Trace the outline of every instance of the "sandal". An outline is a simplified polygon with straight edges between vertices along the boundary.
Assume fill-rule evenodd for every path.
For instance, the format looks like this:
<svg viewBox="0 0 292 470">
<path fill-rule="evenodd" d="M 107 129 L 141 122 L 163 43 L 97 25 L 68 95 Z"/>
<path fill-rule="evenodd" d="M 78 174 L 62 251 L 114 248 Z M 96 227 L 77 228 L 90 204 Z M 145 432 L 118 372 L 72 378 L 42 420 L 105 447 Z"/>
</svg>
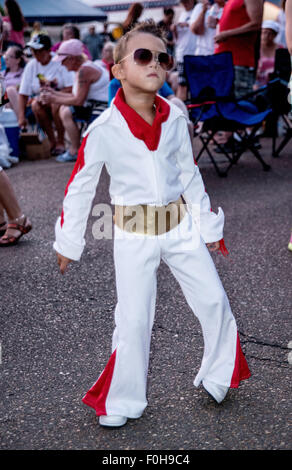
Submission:
<svg viewBox="0 0 292 470">
<path fill-rule="evenodd" d="M 18 231 L 20 232 L 18 236 L 8 235 L 10 234 L 4 235 L 0 239 L 0 247 L 9 246 L 17 244 L 19 240 L 23 235 L 28 233 L 32 228 L 32 225 L 25 215 L 24 219 L 23 224 L 12 223 L 8 223 L 6 231 L 9 229 L 13 229 Z"/>
<path fill-rule="evenodd" d="M 5 233 L 7 228 L 7 224 L 5 220 L 4 222 L 0 224 L 0 237 L 2 237 Z"/>
</svg>

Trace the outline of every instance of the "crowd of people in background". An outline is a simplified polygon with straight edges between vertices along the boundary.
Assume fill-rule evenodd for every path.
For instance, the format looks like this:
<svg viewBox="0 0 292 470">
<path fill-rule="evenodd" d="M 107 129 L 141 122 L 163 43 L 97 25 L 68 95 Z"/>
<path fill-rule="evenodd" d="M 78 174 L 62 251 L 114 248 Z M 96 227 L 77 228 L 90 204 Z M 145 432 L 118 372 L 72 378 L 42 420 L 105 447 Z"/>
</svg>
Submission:
<svg viewBox="0 0 292 470">
<path fill-rule="evenodd" d="M 58 162 L 75 161 L 79 143 L 77 137 L 82 121 L 90 122 L 91 116 L 95 118 L 109 103 L 109 97 L 113 98 L 110 83 L 114 78 L 111 71 L 115 41 L 105 22 L 103 32 L 96 32 L 95 25 L 90 25 L 86 33 L 81 36 L 79 28 L 73 24 L 64 24 L 61 30 L 59 41 L 54 44 L 43 25 L 39 22 L 34 23 L 29 39 L 25 44 L 24 33 L 28 26 L 19 6 L 15 0 L 6 0 L 3 21 L 3 51 L 1 67 L 4 74 L 7 98 L 9 102 L 6 106 L 11 108 L 16 114 L 20 128 L 25 129 L 35 121 L 49 138 L 52 155 L 57 157 Z M 176 97 L 178 104 L 182 107 L 188 93 L 186 78 L 184 74 L 184 55 L 208 55 L 228 50 L 233 54 L 235 77 L 235 94 L 238 98 L 256 87 L 265 84 L 273 68 L 276 48 L 286 46 L 283 31 L 285 24 L 285 15 L 281 14 L 278 21 L 267 21 L 262 24 L 263 4 L 262 0 L 181 0 L 181 11 L 177 19 L 173 8 L 165 8 L 161 20 L 157 24 L 165 33 L 167 40 L 167 51 L 175 58 L 173 68 L 168 75 L 167 84 L 170 89 L 166 96 Z M 132 3 L 124 22 L 120 26 L 120 35 L 124 34 L 138 23 L 144 11 L 142 3 Z M 65 148 L 64 134 L 70 138 L 69 146 Z M 7 168 L 11 164 L 1 159 L 2 166 Z M 61 52 L 64 45 L 67 52 Z M 59 57 L 59 52 L 65 55 Z"/>
<path fill-rule="evenodd" d="M 113 77 L 112 68 L 114 64 L 113 53 L 117 38 L 109 31 L 108 24 L 104 23 L 102 32 L 97 32 L 95 25 L 90 25 L 86 33 L 81 35 L 79 28 L 73 24 L 64 24 L 61 30 L 60 39 L 54 45 L 45 27 L 38 21 L 30 29 L 16 0 L 5 0 L 4 9 L 2 43 L 1 70 L 6 91 L 6 109 L 11 108 L 16 115 L 20 130 L 25 131 L 31 125 L 37 125 L 48 137 L 52 156 L 56 157 L 56 162 L 68 162 L 75 161 L 80 143 L 82 129 L 100 114 L 111 102 L 121 84 Z M 173 56 L 174 64 L 168 75 L 166 84 L 160 91 L 163 96 L 174 101 L 188 115 L 185 104 L 188 94 L 187 82 L 184 72 L 184 55 L 209 55 L 225 51 L 232 51 L 235 75 L 234 91 L 237 98 L 268 82 L 269 74 L 273 71 L 276 49 L 287 47 L 285 40 L 285 0 L 282 1 L 282 8 L 278 18 L 274 21 L 270 20 L 263 22 L 263 0 L 181 0 L 179 16 L 172 8 L 165 8 L 161 20 L 157 24 L 165 33 L 167 41 L 167 52 Z M 124 22 L 118 28 L 119 36 L 125 34 L 138 23 L 145 10 L 141 3 L 133 3 L 130 8 Z M 13 164 L 11 160 L 0 155 L 0 168 L 8 168 Z M 189 120 L 190 135 L 192 136 L 192 124 Z M 30 38 L 25 42 L 26 34 L 29 30 Z"/>
</svg>

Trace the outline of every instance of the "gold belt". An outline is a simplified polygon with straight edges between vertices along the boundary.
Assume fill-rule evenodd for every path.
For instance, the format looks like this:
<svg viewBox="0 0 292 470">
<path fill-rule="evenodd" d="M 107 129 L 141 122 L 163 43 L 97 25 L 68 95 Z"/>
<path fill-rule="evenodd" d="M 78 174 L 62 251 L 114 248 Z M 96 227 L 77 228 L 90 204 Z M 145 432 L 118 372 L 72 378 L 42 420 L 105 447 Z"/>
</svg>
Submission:
<svg viewBox="0 0 292 470">
<path fill-rule="evenodd" d="M 152 206 L 143 204 L 139 205 L 127 206 L 115 205 L 115 215 L 113 216 L 114 222 L 120 229 L 132 233 L 148 235 L 160 235 L 170 231 L 178 225 L 182 220 L 187 210 L 181 197 L 176 201 L 172 202 L 165 206 Z"/>
</svg>

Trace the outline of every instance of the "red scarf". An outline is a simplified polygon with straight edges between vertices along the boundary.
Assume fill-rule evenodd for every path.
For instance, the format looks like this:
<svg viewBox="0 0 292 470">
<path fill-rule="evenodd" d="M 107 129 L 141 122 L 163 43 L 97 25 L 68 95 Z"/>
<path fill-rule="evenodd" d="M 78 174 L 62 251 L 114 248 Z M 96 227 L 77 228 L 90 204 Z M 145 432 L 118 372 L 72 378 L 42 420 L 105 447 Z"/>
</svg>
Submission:
<svg viewBox="0 0 292 470">
<path fill-rule="evenodd" d="M 131 132 L 137 138 L 144 141 L 149 150 L 153 151 L 157 149 L 159 144 L 161 133 L 161 126 L 168 118 L 170 111 L 170 107 L 167 102 L 162 99 L 158 96 L 155 97 L 155 101 L 156 111 L 154 120 L 152 126 L 145 121 L 137 112 L 126 103 L 123 90 L 120 87 L 113 102 L 119 110 L 126 121 Z"/>
</svg>

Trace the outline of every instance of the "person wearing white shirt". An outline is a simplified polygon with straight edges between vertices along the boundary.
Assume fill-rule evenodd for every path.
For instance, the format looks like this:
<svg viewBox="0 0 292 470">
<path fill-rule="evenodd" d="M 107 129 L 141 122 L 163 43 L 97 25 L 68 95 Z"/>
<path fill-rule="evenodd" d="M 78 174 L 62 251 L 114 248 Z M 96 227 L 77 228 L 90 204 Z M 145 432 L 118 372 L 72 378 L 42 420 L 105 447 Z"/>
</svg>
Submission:
<svg viewBox="0 0 292 470">
<path fill-rule="evenodd" d="M 31 48 L 34 57 L 25 67 L 22 77 L 19 90 L 19 126 L 25 129 L 27 125 L 26 112 L 26 107 L 30 98 L 32 98 L 31 107 L 37 121 L 48 137 L 51 145 L 51 151 L 53 155 L 58 153 L 64 151 L 64 128 L 59 116 L 59 105 L 43 105 L 40 100 L 41 87 L 53 87 L 66 92 L 71 92 L 74 78 L 73 74 L 68 72 L 66 68 L 59 63 L 53 61 L 53 55 L 50 51 L 51 45 L 50 37 L 42 34 L 34 37 L 27 45 Z M 55 133 L 52 124 L 52 116 L 57 132 L 57 139 Z"/>
<path fill-rule="evenodd" d="M 32 225 L 27 216 L 23 213 L 11 182 L 8 176 L 1 165 L 0 167 L 0 247 L 8 247 L 17 243 L 21 237 L 32 229 Z M 3 99 L 5 91 L 4 77 L 0 71 L 0 114 L 3 109 Z M 2 55 L 3 35 L 3 22 L 0 14 L 0 52 Z M 5 158 L 4 163 L 4 167 L 8 163 Z M 0 158 L 0 166 L 2 163 Z"/>
<path fill-rule="evenodd" d="M 184 55 L 194 55 L 196 46 L 196 37 L 190 29 L 190 22 L 191 16 L 194 6 L 194 0 L 181 0 L 181 3 L 184 9 L 181 13 L 179 17 L 178 22 L 174 24 L 172 28 L 175 40 L 175 54 L 176 64 L 178 72 L 178 84 L 176 94 L 177 97 L 185 101 L 187 92 L 186 80 L 184 74 Z"/>
<path fill-rule="evenodd" d="M 82 121 L 88 124 L 107 107 L 109 80 L 109 71 L 94 62 L 87 60 L 83 53 L 83 43 L 77 39 L 71 39 L 62 42 L 53 60 L 64 65 L 68 71 L 75 71 L 75 78 L 71 93 L 64 93 L 51 89 L 45 90 L 42 96 L 42 103 L 60 104 L 60 116 L 65 129 L 70 141 L 68 149 L 63 153 L 56 157 L 56 161 L 61 162 L 67 162 L 76 161 L 78 149 L 80 145 L 80 131 L 77 122 Z"/>
<path fill-rule="evenodd" d="M 196 35 L 197 39 L 196 44 L 195 55 L 209 55 L 214 54 L 215 44 L 214 40 L 216 32 L 216 28 L 222 13 L 225 2 L 225 0 L 202 0 L 194 7 L 190 21 L 191 26 L 190 27 L 191 31 Z"/>
<path fill-rule="evenodd" d="M 66 188 L 62 214 L 57 220 L 55 228 L 56 237 L 54 245 L 60 270 L 63 275 L 72 260 L 79 260 L 84 249 L 86 224 L 102 169 L 105 164 L 109 174 L 111 203 L 115 205 L 114 254 L 118 301 L 115 311 L 115 328 L 112 339 L 112 353 L 102 374 L 81 401 L 94 409 L 102 426 L 123 426 L 129 418 L 135 419 L 141 417 L 147 404 L 146 391 L 151 334 L 154 318 L 157 287 L 156 282 L 157 269 L 162 259 L 167 264 L 180 284 L 189 305 L 201 323 L 206 346 L 201 367 L 193 383 L 196 387 L 201 383 L 217 402 L 222 402 L 229 387 L 238 387 L 240 381 L 251 376 L 241 349 L 235 320 L 214 264 L 208 250 L 218 250 L 223 236 L 224 214 L 220 207 L 217 214 L 211 210 L 210 202 L 199 169 L 195 164 L 185 115 L 171 102 L 156 95 L 165 80 L 167 71 L 172 65 L 171 57 L 166 53 L 166 42 L 154 23 L 149 21 L 141 24 L 122 37 L 115 49 L 115 64 L 112 72 L 122 84 L 109 108 L 92 123 L 87 130 L 78 153 L 78 159 Z M 167 224 L 167 211 L 174 209 L 173 217 Z M 197 211 L 193 209 L 200 210 L 200 224 Z M 106 211 L 103 203 L 101 211 Z"/>
<path fill-rule="evenodd" d="M 275 39 L 275 42 L 284 48 L 287 48 L 286 35 L 286 19 L 285 8 L 286 0 L 282 0 L 281 3 L 281 8 L 277 17 L 276 20 L 279 24 L 280 28 L 280 30 Z"/>
</svg>

